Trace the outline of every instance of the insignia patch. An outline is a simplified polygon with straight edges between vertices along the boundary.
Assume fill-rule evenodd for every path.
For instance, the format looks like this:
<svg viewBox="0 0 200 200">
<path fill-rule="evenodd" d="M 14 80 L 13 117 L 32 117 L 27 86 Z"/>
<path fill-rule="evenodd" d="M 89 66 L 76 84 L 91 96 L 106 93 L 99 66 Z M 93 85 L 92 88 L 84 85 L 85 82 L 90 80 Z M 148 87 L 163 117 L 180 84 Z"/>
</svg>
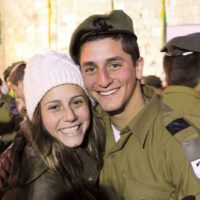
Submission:
<svg viewBox="0 0 200 200">
<path fill-rule="evenodd" d="M 196 175 L 200 180 L 200 159 L 198 159 L 196 160 L 191 162 L 191 164 Z"/>
<path fill-rule="evenodd" d="M 200 144 L 200 137 L 198 137 L 196 138 L 183 143 L 183 146 L 187 159 L 191 165 L 194 173 L 199 180 L 200 180 L 200 149 L 199 151 Z"/>
<path fill-rule="evenodd" d="M 96 18 L 98 19 L 94 20 L 93 24 L 96 28 L 96 30 L 94 31 L 99 32 L 108 32 L 110 28 L 111 30 L 113 28 L 112 25 L 108 25 L 106 21 L 102 18 Z"/>
<path fill-rule="evenodd" d="M 110 30 L 114 28 L 113 27 L 112 25 L 108 25 L 106 21 L 102 18 L 98 18 L 94 20 L 93 23 L 94 29 L 93 29 L 87 33 L 83 34 L 81 38 L 80 39 L 80 44 L 82 40 L 83 42 L 86 38 L 90 37 L 104 33 L 109 33 Z"/>
<path fill-rule="evenodd" d="M 195 200 L 196 199 L 195 196 L 191 195 L 185 197 L 181 200 Z"/>
<path fill-rule="evenodd" d="M 179 119 L 176 119 L 166 126 L 166 127 L 171 134 L 174 135 L 180 131 L 190 126 L 191 126 L 186 120 L 182 118 L 177 118 Z"/>
</svg>

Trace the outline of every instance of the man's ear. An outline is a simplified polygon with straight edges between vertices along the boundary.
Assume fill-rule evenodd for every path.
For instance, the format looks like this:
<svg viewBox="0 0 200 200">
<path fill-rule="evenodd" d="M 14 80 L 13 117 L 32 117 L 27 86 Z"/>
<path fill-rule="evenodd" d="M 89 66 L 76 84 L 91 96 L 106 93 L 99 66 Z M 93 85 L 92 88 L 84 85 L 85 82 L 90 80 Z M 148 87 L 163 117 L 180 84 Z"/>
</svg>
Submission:
<svg viewBox="0 0 200 200">
<path fill-rule="evenodd" d="M 144 60 L 142 57 L 140 57 L 137 62 L 136 65 L 136 78 L 139 80 L 141 80 L 143 76 L 143 72 Z"/>
</svg>

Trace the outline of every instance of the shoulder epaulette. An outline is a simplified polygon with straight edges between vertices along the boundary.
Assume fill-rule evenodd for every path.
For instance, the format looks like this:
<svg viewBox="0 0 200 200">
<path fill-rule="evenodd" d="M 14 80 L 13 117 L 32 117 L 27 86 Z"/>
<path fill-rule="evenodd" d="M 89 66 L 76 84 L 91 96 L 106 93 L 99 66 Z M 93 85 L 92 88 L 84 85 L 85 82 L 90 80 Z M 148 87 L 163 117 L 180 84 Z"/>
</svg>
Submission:
<svg viewBox="0 0 200 200">
<path fill-rule="evenodd" d="M 161 109 L 162 107 L 162 120 L 165 127 L 171 135 L 172 135 L 178 140 L 182 143 L 183 142 L 200 136 L 200 129 L 199 129 L 193 124 L 189 121 L 181 116 L 179 113 L 172 109 L 170 107 L 163 103 Z"/>
<path fill-rule="evenodd" d="M 164 104 L 162 105 L 163 113 L 163 122 L 166 128 L 169 132 L 172 135 L 180 142 L 181 142 L 187 159 L 191 166 L 193 170 L 194 175 L 200 180 L 200 153 L 199 149 L 200 145 L 200 129 L 198 128 L 189 121 L 185 119 L 178 113 L 166 105 Z"/>
<path fill-rule="evenodd" d="M 171 122 L 167 125 L 166 126 L 167 130 L 173 135 L 174 135 L 180 131 L 184 129 L 190 127 L 188 126 L 192 126 L 183 118 L 180 118 L 176 119 Z"/>
</svg>

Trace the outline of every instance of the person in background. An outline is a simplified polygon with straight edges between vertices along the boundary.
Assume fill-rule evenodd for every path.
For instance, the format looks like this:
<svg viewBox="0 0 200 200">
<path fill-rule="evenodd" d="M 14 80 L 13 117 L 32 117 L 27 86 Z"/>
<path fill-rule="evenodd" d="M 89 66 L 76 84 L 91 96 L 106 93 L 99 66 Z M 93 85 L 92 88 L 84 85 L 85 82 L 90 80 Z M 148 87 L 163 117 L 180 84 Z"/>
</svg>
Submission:
<svg viewBox="0 0 200 200">
<path fill-rule="evenodd" d="M 1 91 L 1 90 L 3 83 L 2 79 L 0 77 L 0 134 L 1 132 L 0 136 L 1 134 L 0 139 L 0 153 L 4 151 L 7 147 L 7 143 L 2 139 L 2 132 L 4 132 L 5 128 L 5 124 L 9 124 L 8 123 L 10 120 L 10 112 L 8 112 L 8 110 L 3 108 L 5 103 L 5 101 L 3 97 L 2 98 L 3 94 Z"/>
<path fill-rule="evenodd" d="M 14 66 L 8 66 L 3 72 L 3 77 L 4 83 L 3 81 L 4 85 L 3 83 L 2 93 L 4 93 L 6 95 L 10 95 L 9 80 L 9 75 L 13 67 Z"/>
<path fill-rule="evenodd" d="M 160 78 L 160 77 L 153 75 L 147 75 L 149 76 L 144 76 L 142 80 L 143 83 L 148 85 L 152 87 L 153 87 L 153 88 L 158 95 L 159 95 L 161 94 L 163 90 L 162 81 Z"/>
<path fill-rule="evenodd" d="M 121 10 L 115 10 L 110 13 L 104 15 L 100 14 L 92 15 L 87 18 L 77 27 L 73 33 L 70 44 L 70 54 L 74 61 L 81 66 L 81 71 L 87 91 L 98 103 L 96 110 L 96 115 L 103 120 L 106 126 L 106 143 L 103 168 L 100 177 L 100 183 L 112 189 L 119 199 L 133 200 L 144 199 L 162 199 L 179 200 L 183 198 L 188 199 L 192 196 L 200 199 L 200 179 L 198 171 L 195 167 L 198 163 L 200 159 L 199 146 L 189 142 L 195 140 L 199 141 L 199 131 L 184 119 L 176 112 L 168 107 L 160 101 L 152 89 L 147 86 L 142 87 L 140 83 L 143 76 L 142 74 L 144 61 L 140 54 L 136 35 L 133 28 L 132 20 L 126 13 Z M 189 146 L 195 151 L 191 152 Z"/>
<path fill-rule="evenodd" d="M 26 109 L 28 117 L 22 124 L 21 134 L 25 136 L 14 142 L 12 168 L 8 180 L 9 186 L 2 196 L 2 200 L 26 199 L 27 200 L 51 200 L 78 199 L 90 200 L 101 199 L 106 199 L 105 189 L 101 190 L 97 185 L 99 172 L 102 166 L 102 155 L 104 148 L 104 139 L 102 125 L 95 117 L 91 121 L 92 113 L 91 103 L 86 93 L 83 81 L 79 70 L 77 66 L 63 54 L 53 51 L 49 51 L 45 54 L 40 53 L 33 56 L 26 65 L 24 81 L 24 92 L 26 103 Z"/>
<path fill-rule="evenodd" d="M 0 149 L 0 153 L 4 151 L 10 144 L 15 136 L 15 131 L 17 130 L 16 123 L 16 118 L 17 116 L 15 99 L 10 96 L 11 95 L 5 94 L 3 93 L 1 89 L 4 88 L 2 79 L 1 81 L 0 90 L 0 136 L 1 144 Z"/>
<path fill-rule="evenodd" d="M 17 102 L 17 106 L 19 113 L 22 112 L 22 113 L 25 112 L 25 104 L 23 88 L 23 84 L 24 74 L 26 66 L 26 63 L 23 61 L 20 62 L 14 66 L 9 76 L 10 87 L 14 90 L 16 102 Z"/>
<path fill-rule="evenodd" d="M 9 66 L 3 71 L 4 85 L 3 91 L 5 91 L 2 93 L 7 94 L 14 98 L 15 96 L 15 94 L 12 88 L 10 88 L 10 82 L 9 78 L 10 74 L 15 67 L 25 62 L 23 61 L 16 61 L 18 62 L 14 62 L 10 65 L 12 66 Z"/>
<path fill-rule="evenodd" d="M 161 52 L 165 52 L 163 59 L 163 66 L 166 78 L 166 81 L 168 85 L 165 89 L 162 94 L 162 98 L 163 102 L 178 112 L 197 127 L 200 128 L 200 75 L 200 32 L 190 34 L 173 38 L 162 48 Z"/>
<path fill-rule="evenodd" d="M 6 147 L 10 144 L 11 144 L 15 137 L 19 129 L 19 125 L 22 119 L 23 119 L 22 114 L 25 111 L 21 108 L 24 108 L 23 86 L 23 81 L 24 71 L 26 64 L 22 61 L 20 61 L 12 65 L 12 67 L 8 67 L 4 72 L 4 79 L 8 84 L 10 89 L 8 90 L 13 91 L 14 95 L 14 99 L 11 95 L 6 94 L 2 94 L 7 100 L 7 111 L 7 116 L 4 108 L 4 113 L 1 113 L 1 117 L 0 118 L 4 118 L 9 115 L 9 120 L 5 121 L 0 120 L 1 121 L 0 126 L 0 130 L 2 137 L 1 139 L 7 144 Z M 5 150 L 5 148 L 1 151 Z"/>
<path fill-rule="evenodd" d="M 2 79 L 0 77 L 0 93 L 2 93 L 2 90 L 1 90 L 3 83 Z"/>
<path fill-rule="evenodd" d="M 0 122 L 1 141 L 1 145 L 0 166 L 1 164 L 0 170 L 0 174 L 4 176 L 5 178 L 7 175 L 7 171 L 9 171 L 11 164 L 12 147 L 12 143 L 18 132 L 20 128 L 20 122 L 22 121 L 25 114 L 24 101 L 23 88 L 23 84 L 24 70 L 26 65 L 25 62 L 22 61 L 18 62 L 18 65 L 14 66 L 10 72 L 8 78 L 6 75 L 6 80 L 9 82 L 11 87 L 16 95 L 15 96 L 15 102 L 14 99 L 12 100 L 13 104 L 13 108 L 11 110 L 12 115 L 11 119 L 7 122 L 2 123 Z M 2 170 L 3 165 L 5 168 L 6 166 L 6 170 L 3 168 Z M 10 95 L 6 95 L 11 99 Z"/>
<path fill-rule="evenodd" d="M 13 114 L 14 116 L 16 114 L 15 109 L 16 107 L 15 103 L 15 99 L 9 95 L 7 94 L 9 93 L 3 93 L 5 92 L 4 89 L 4 84 L 2 80 L 1 79 L 0 92 L 0 122 L 8 122 L 12 120 Z M 2 132 L 0 128 L 0 133 L 3 132 L 3 130 Z"/>
</svg>

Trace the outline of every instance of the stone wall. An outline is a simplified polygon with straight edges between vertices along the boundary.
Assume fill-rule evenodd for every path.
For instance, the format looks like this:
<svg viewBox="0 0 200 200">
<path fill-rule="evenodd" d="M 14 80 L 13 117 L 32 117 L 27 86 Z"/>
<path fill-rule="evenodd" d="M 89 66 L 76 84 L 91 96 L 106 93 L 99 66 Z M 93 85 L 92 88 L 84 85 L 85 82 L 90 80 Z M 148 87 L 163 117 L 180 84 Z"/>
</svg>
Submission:
<svg viewBox="0 0 200 200">
<path fill-rule="evenodd" d="M 39 50 L 44 49 L 51 48 L 67 52 L 71 34 L 75 27 L 85 18 L 89 15 L 96 13 L 103 13 L 111 11 L 111 0 L 55 0 L 51 0 L 51 21 L 49 23 L 48 0 L 37 0 L 33 1 L 29 0 L 0 0 L 1 24 L 1 29 L 3 41 L 0 47 L 0 73 L 9 65 L 13 62 L 28 59 L 31 55 Z M 133 18 L 135 32 L 138 36 L 138 41 L 141 50 L 141 54 L 145 60 L 145 65 L 144 74 L 155 74 L 162 77 L 162 54 L 159 52 L 163 44 L 162 37 L 162 21 L 161 16 L 162 4 L 162 0 L 113 0 L 115 9 L 123 9 Z M 200 0 L 166 0 L 167 23 L 169 27 L 187 25 L 200 25 Z M 49 36 L 49 25 L 51 31 Z M 50 35 L 50 43 L 48 39 Z M 181 31 L 179 34 L 183 34 Z"/>
</svg>

